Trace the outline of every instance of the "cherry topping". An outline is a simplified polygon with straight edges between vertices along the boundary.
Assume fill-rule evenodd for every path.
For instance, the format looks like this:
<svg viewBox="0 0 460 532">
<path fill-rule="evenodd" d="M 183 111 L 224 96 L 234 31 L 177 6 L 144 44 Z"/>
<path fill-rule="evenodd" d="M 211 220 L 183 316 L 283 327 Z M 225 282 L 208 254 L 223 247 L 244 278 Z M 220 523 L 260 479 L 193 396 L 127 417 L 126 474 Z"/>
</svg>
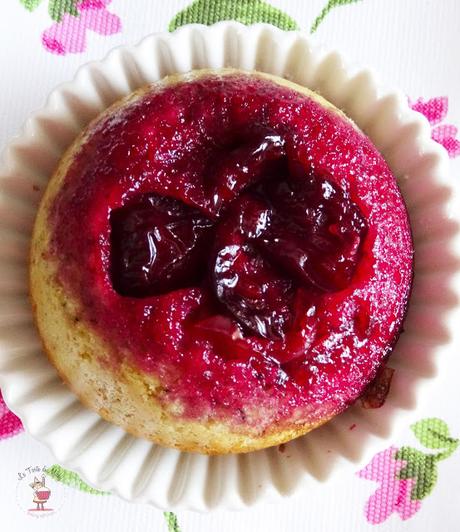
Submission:
<svg viewBox="0 0 460 532">
<path fill-rule="evenodd" d="M 303 285 L 317 292 L 341 290 L 348 285 L 356 265 L 358 251 L 366 230 L 366 224 L 358 209 L 341 189 L 329 181 L 318 177 L 312 173 L 300 175 L 298 171 L 287 176 L 265 180 L 237 200 L 216 234 L 216 254 L 213 258 L 213 282 L 216 296 L 238 320 L 249 329 L 266 338 L 283 338 L 293 321 L 292 298 L 297 285 Z"/>
<path fill-rule="evenodd" d="M 145 194 L 134 202 L 113 211 L 110 216 L 111 230 L 111 276 L 114 289 L 123 296 L 143 297 L 163 293 L 185 286 L 190 286 L 197 282 L 204 270 L 207 252 L 207 237 L 212 223 L 200 213 L 177 200 L 152 194 Z"/>
<path fill-rule="evenodd" d="M 284 338 L 294 321 L 293 301 L 299 286 L 316 293 L 341 290 L 349 284 L 358 260 L 359 251 L 367 226 L 358 208 L 344 191 L 327 179 L 305 170 L 297 163 L 288 161 L 284 151 L 284 139 L 262 129 L 244 144 L 236 147 L 209 169 L 205 189 L 211 204 L 203 202 L 202 211 L 210 213 L 214 221 L 178 200 L 153 194 L 145 194 L 111 214 L 111 270 L 113 286 L 121 295 L 139 297 L 154 295 L 207 282 L 217 306 L 221 305 L 226 316 L 210 318 L 198 327 L 196 333 L 222 345 L 225 352 L 239 324 L 246 330 L 268 339 Z"/>
</svg>

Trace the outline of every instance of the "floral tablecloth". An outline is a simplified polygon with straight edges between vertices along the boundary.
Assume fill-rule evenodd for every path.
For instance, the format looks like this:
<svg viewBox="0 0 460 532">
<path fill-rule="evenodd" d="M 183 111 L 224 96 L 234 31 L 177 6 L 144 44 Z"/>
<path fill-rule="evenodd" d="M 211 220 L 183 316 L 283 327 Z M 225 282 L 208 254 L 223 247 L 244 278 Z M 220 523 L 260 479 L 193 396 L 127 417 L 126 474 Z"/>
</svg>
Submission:
<svg viewBox="0 0 460 532">
<path fill-rule="evenodd" d="M 405 91 L 413 108 L 427 117 L 432 127 L 432 137 L 447 149 L 451 162 L 451 180 L 460 179 L 460 145 L 455 124 L 460 122 L 460 71 L 457 64 L 459 44 L 460 0 L 286 0 L 168 0 L 2 0 L 0 7 L 0 68 L 2 73 L 0 87 L 0 147 L 16 133 L 31 111 L 41 106 L 50 90 L 60 82 L 72 78 L 79 65 L 102 57 L 115 45 L 136 42 L 150 32 L 170 30 L 191 22 L 211 23 L 221 20 L 234 19 L 243 23 L 266 22 L 287 30 L 300 29 L 316 35 L 318 39 L 378 71 L 387 84 L 398 86 Z M 452 357 L 451 366 L 435 375 L 428 370 L 432 393 L 418 400 L 406 430 L 397 435 L 391 445 L 381 449 L 364 468 L 349 476 L 327 481 L 323 489 L 238 513 L 216 512 L 205 514 L 163 512 L 148 506 L 128 503 L 114 496 L 91 489 L 74 473 L 60 467 L 46 448 L 23 432 L 20 420 L 8 410 L 0 394 L 0 529 L 6 532 L 25 531 L 167 531 L 198 532 L 215 531 L 320 531 L 403 530 L 454 532 L 460 529 L 460 434 L 458 361 Z"/>
</svg>

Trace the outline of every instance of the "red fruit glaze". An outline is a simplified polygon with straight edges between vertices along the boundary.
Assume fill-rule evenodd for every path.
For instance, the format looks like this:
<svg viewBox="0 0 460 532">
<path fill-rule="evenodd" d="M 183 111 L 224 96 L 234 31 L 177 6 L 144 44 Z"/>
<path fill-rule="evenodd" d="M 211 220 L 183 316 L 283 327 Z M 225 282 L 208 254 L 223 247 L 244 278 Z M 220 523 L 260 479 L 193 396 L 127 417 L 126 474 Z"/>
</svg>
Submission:
<svg viewBox="0 0 460 532">
<path fill-rule="evenodd" d="M 406 210 L 394 177 L 372 143 L 344 119 L 310 99 L 270 81 L 242 75 L 208 78 L 152 91 L 95 124 L 83 148 L 73 161 L 50 211 L 51 253 L 59 260 L 58 280 L 81 304 L 82 319 L 112 346 L 113 371 L 124 356 L 142 371 L 159 376 L 169 400 L 181 402 L 185 418 L 224 419 L 235 424 L 251 424 L 261 432 L 273 424 L 312 423 L 339 412 L 358 397 L 392 349 L 400 331 L 411 286 L 413 249 Z"/>
</svg>

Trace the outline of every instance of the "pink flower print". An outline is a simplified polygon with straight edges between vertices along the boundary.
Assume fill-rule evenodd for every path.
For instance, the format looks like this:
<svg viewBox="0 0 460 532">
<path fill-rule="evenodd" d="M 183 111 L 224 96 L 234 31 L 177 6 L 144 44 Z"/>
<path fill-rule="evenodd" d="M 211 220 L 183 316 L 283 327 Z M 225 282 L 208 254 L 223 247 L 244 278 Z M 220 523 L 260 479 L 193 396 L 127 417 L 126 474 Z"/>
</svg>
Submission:
<svg viewBox="0 0 460 532">
<path fill-rule="evenodd" d="M 86 34 L 89 29 L 101 35 L 111 35 L 121 31 L 121 22 L 118 16 L 109 12 L 106 7 L 112 0 L 83 0 L 77 4 L 78 16 L 65 13 L 60 22 L 54 24 L 45 31 L 42 36 L 42 41 L 45 48 L 49 51 L 56 54 L 64 55 L 68 53 L 78 53 L 83 52 L 86 48 Z"/>
<path fill-rule="evenodd" d="M 409 104 L 412 109 L 419 112 L 425 116 L 433 127 L 431 135 L 434 140 L 442 145 L 447 150 L 449 157 L 454 158 L 460 155 L 460 141 L 456 138 L 458 131 L 456 126 L 449 124 L 439 124 L 446 118 L 448 110 L 448 97 L 436 97 L 425 101 L 420 98 L 414 102 L 409 101 Z"/>
<path fill-rule="evenodd" d="M 409 104 L 412 109 L 424 115 L 428 120 L 431 125 L 437 124 L 444 120 L 447 114 L 448 108 L 448 98 L 446 96 L 433 98 L 425 102 L 421 97 L 416 101 L 412 103 L 409 99 Z"/>
<path fill-rule="evenodd" d="M 23 430 L 22 424 L 19 418 L 9 410 L 4 401 L 0 390 L 0 439 L 11 437 L 19 433 Z"/>
<path fill-rule="evenodd" d="M 405 460 L 396 459 L 396 454 L 399 450 L 395 447 L 391 447 L 375 455 L 369 464 L 363 469 L 356 474 L 360 477 L 378 482 L 380 485 L 374 493 L 368 500 L 365 506 L 365 515 L 368 522 L 372 524 L 378 524 L 383 522 L 394 512 L 398 513 L 401 519 L 405 520 L 411 517 L 421 508 L 421 501 L 411 499 L 411 492 L 416 479 L 399 479 L 398 475 L 401 470 L 406 464 Z"/>
<path fill-rule="evenodd" d="M 450 158 L 454 158 L 460 156 L 460 141 L 456 138 L 458 131 L 457 127 L 453 125 L 447 124 L 445 125 L 440 125 L 432 129 L 432 138 L 437 142 L 444 146 L 448 153 Z"/>
</svg>

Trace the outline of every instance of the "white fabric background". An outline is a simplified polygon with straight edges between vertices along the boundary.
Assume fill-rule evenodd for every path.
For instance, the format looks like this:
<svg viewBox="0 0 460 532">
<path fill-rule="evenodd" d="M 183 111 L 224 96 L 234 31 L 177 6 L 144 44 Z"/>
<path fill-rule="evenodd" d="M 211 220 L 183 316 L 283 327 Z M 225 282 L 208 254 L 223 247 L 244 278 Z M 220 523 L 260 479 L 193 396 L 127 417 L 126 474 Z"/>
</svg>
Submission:
<svg viewBox="0 0 460 532">
<path fill-rule="evenodd" d="M 460 0 L 364 0 L 356 4 L 335 9 L 319 27 L 315 37 L 360 63 L 376 70 L 387 85 L 397 86 L 413 98 L 448 95 L 450 104 L 447 122 L 460 125 L 460 91 L 459 44 Z M 40 42 L 41 32 L 51 24 L 44 4 L 32 14 L 24 10 L 18 0 L 1 0 L 0 10 L 0 148 L 18 131 L 30 112 L 42 106 L 49 92 L 56 84 L 72 78 L 77 68 L 87 61 L 103 57 L 111 48 L 120 44 L 135 43 L 148 33 L 166 30 L 170 19 L 189 2 L 183 0 L 114 0 L 108 8 L 122 18 L 123 32 L 107 37 L 89 34 L 87 52 L 63 57 L 52 55 L 43 49 Z M 38 519 L 32 518 L 17 506 L 15 495 L 18 471 L 33 464 L 51 465 L 55 461 L 47 449 L 27 435 L 22 435 L 0 442 L 0 530 L 6 532 L 43 531 L 152 532 L 168 530 L 161 511 L 142 505 L 129 504 L 113 496 L 102 497 L 87 494 L 62 486 L 66 493 L 65 503 L 56 515 Z M 177 513 L 182 532 L 240 531 L 289 532 L 313 531 L 340 532 L 372 530 L 378 528 L 367 523 L 363 513 L 364 504 L 377 485 L 353 476 L 326 482 L 322 489 L 271 505 L 266 505 L 238 513 L 216 512 L 207 515 L 181 511 Z M 432 494 L 423 500 L 421 511 L 404 523 L 395 513 L 377 529 L 386 531 L 434 531 L 453 532 L 460 529 L 460 450 L 454 456 L 439 465 L 439 480 Z M 458 372 L 446 368 L 432 382 L 430 395 L 420 399 L 412 421 L 425 417 L 440 417 L 448 423 L 454 436 L 460 437 Z M 271 4 L 282 9 L 293 17 L 306 31 L 327 1 L 323 0 L 272 0 Z M 408 429 L 395 440 L 395 445 L 415 443 L 413 436 Z M 453 179 L 460 179 L 460 159 L 451 161 Z"/>
</svg>

